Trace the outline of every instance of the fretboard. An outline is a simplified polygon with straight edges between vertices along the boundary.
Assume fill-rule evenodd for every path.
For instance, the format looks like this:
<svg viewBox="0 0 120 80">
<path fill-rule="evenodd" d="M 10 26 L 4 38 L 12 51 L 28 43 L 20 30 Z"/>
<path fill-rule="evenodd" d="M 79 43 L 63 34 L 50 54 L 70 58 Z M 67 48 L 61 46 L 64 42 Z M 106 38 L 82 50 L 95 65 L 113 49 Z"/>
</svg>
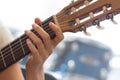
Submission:
<svg viewBox="0 0 120 80">
<path fill-rule="evenodd" d="M 28 37 L 24 34 L 22 35 L 6 46 L 0 50 L 0 72 L 4 70 L 13 64 L 17 62 L 24 57 L 30 53 L 30 51 L 26 43 L 26 39 L 28 39 Z M 45 20 L 45 21 L 40 24 L 39 25 L 49 34 L 52 39 L 56 36 L 55 35 L 53 31 L 49 28 L 49 22 L 54 22 L 54 21 L 53 17 L 51 17 Z M 40 37 L 36 31 L 32 29 L 30 30 L 35 33 L 38 37 Z"/>
</svg>

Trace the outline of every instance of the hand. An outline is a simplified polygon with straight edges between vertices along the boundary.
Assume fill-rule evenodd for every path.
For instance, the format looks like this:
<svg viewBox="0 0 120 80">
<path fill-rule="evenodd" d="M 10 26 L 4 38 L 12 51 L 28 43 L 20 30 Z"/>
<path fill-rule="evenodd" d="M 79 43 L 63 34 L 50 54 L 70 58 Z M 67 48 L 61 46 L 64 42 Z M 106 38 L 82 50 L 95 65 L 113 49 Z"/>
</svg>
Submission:
<svg viewBox="0 0 120 80">
<path fill-rule="evenodd" d="M 49 34 L 44 31 L 38 24 L 41 23 L 40 19 L 38 18 L 35 19 L 35 24 L 32 25 L 33 29 L 41 36 L 42 40 L 36 36 L 33 32 L 29 31 L 30 30 L 25 31 L 25 34 L 31 39 L 27 39 L 27 44 L 31 52 L 30 56 L 26 64 L 26 69 L 28 73 L 29 71 L 28 75 L 30 73 L 32 74 L 34 72 L 39 74 L 40 72 L 40 74 L 43 73 L 43 64 L 45 61 L 51 54 L 53 50 L 60 41 L 64 38 L 61 30 L 58 26 L 51 22 L 50 21 L 49 26 L 55 33 L 56 37 L 52 40 L 49 35 Z M 36 47 L 34 45 L 35 43 Z"/>
</svg>

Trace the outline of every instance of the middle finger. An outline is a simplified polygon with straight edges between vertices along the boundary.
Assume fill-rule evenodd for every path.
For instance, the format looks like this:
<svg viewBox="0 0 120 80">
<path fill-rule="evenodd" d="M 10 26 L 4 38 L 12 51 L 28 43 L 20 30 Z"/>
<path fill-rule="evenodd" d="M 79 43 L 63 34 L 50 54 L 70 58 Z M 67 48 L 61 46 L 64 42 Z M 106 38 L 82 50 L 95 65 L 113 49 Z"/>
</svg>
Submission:
<svg viewBox="0 0 120 80">
<path fill-rule="evenodd" d="M 38 25 L 37 24 L 33 24 L 33 29 L 39 34 L 43 41 L 45 47 L 48 52 L 51 53 L 53 48 L 53 45 L 51 43 L 51 39 L 49 35 L 46 31 L 42 30 L 44 29 L 42 28 Z"/>
<path fill-rule="evenodd" d="M 28 30 L 26 30 L 25 33 L 33 42 L 33 44 L 34 42 L 37 47 L 39 51 L 39 52 L 43 52 L 45 49 L 43 43 L 42 45 L 42 40 L 39 38 L 32 32 Z"/>
</svg>

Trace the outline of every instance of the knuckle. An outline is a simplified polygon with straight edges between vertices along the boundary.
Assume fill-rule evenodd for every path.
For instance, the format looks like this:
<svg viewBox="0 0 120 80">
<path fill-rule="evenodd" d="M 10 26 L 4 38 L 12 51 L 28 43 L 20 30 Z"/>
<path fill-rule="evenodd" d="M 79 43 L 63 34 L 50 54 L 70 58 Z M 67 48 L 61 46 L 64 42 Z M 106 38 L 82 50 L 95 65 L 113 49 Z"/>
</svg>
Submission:
<svg viewBox="0 0 120 80">
<path fill-rule="evenodd" d="M 46 33 L 43 37 L 44 40 L 49 40 L 50 38 L 49 34 Z"/>
<path fill-rule="evenodd" d="M 53 49 L 50 49 L 49 52 L 49 56 L 52 52 L 53 54 Z"/>
<path fill-rule="evenodd" d="M 37 26 L 33 28 L 36 30 L 42 28 L 37 25 Z"/>
<path fill-rule="evenodd" d="M 29 36 L 33 35 L 32 34 L 32 32 L 30 31 L 26 34 Z"/>
<path fill-rule="evenodd" d="M 54 28 L 57 30 L 55 31 L 60 31 L 60 28 L 58 27 Z"/>
<path fill-rule="evenodd" d="M 60 41 L 64 39 L 64 35 L 62 33 L 58 38 L 59 42 Z"/>
<path fill-rule="evenodd" d="M 61 40 L 65 39 L 64 38 L 64 35 L 62 33 L 60 39 Z"/>
<path fill-rule="evenodd" d="M 49 56 L 53 51 L 53 47 L 49 47 L 48 50 L 47 49 Z"/>
<path fill-rule="evenodd" d="M 37 45 L 40 45 L 41 44 L 41 40 L 39 39 L 37 39 L 36 42 Z"/>
<path fill-rule="evenodd" d="M 50 51 L 51 54 L 53 52 L 53 48 L 51 48 Z"/>
<path fill-rule="evenodd" d="M 35 40 L 33 40 L 33 43 L 38 46 L 42 44 L 41 41 L 42 43 L 41 38 L 40 40 L 37 36 Z"/>
</svg>

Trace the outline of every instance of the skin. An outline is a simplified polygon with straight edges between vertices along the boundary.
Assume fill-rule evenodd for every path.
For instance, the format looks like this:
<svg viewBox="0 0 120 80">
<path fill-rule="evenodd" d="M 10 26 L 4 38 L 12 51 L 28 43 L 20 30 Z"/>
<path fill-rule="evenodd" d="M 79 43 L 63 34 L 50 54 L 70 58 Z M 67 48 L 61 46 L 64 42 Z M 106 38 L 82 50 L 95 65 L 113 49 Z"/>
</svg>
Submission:
<svg viewBox="0 0 120 80">
<path fill-rule="evenodd" d="M 26 40 L 26 42 L 31 52 L 29 56 L 28 60 L 26 64 L 26 80 L 44 80 L 44 72 L 43 67 L 44 63 L 46 60 L 52 53 L 57 44 L 64 38 L 61 30 L 58 26 L 51 22 L 49 23 L 49 27 L 55 32 L 56 36 L 54 39 L 51 39 L 49 35 L 50 34 L 48 34 L 37 24 L 41 23 L 41 21 L 38 17 L 37 19 L 36 17 L 34 25 L 33 23 L 32 26 L 32 28 L 41 36 L 42 40 L 35 35 L 34 33 L 29 30 L 27 30 L 26 29 L 25 34 L 30 38 Z M 20 65 L 17 63 L 13 65 L 4 71 L 0 73 L 0 80 L 24 80 L 23 76 L 20 69 Z M 33 41 L 34 43 L 34 44 L 32 43 Z M 34 46 L 35 45 L 37 46 Z"/>
</svg>

